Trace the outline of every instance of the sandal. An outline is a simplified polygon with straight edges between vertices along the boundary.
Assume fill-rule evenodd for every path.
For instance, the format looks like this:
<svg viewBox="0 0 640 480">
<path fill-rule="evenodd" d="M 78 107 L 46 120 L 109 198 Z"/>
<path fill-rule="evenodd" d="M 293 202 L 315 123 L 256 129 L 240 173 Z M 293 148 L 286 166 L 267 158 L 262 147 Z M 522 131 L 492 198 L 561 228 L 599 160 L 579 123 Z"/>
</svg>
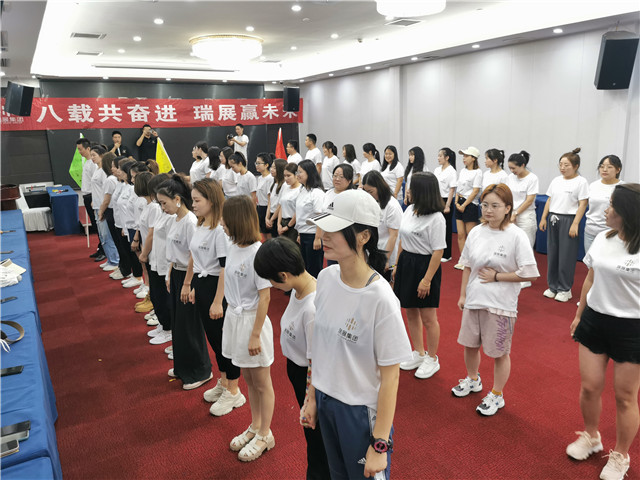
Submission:
<svg viewBox="0 0 640 480">
<path fill-rule="evenodd" d="M 267 451 L 275 447 L 275 440 L 270 430 L 268 436 L 263 436 L 256 434 L 252 440 L 239 452 L 238 457 L 240 461 L 247 462 L 252 461 L 258 458 L 263 454 L 265 450 Z M 263 446 L 259 447 L 256 443 L 259 441 L 263 442 Z"/>
<path fill-rule="evenodd" d="M 230 444 L 230 449 L 233 451 L 240 451 L 258 434 L 258 431 L 253 429 L 251 424 L 243 433 L 233 438 Z"/>
</svg>

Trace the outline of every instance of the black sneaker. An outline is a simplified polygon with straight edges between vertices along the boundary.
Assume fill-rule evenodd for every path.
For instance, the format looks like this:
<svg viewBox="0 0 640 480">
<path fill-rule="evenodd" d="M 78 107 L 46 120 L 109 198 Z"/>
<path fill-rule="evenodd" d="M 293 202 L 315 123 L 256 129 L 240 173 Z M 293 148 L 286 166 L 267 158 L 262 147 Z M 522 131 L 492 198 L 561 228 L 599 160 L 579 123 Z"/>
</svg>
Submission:
<svg viewBox="0 0 640 480">
<path fill-rule="evenodd" d="M 96 262 L 101 262 L 105 260 L 106 258 L 107 257 L 103 254 L 99 254 L 94 260 Z"/>
<path fill-rule="evenodd" d="M 90 255 L 88 256 L 91 258 L 95 258 L 99 256 L 100 255 L 100 251 L 97 250 L 97 251 Z"/>
</svg>

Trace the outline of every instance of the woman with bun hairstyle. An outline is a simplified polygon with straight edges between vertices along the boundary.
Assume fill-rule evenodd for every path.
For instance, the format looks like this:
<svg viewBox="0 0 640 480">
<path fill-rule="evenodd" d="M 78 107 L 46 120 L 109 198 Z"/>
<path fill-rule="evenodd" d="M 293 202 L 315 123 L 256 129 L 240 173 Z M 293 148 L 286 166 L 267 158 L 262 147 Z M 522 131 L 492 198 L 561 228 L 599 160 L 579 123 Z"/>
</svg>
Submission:
<svg viewBox="0 0 640 480">
<path fill-rule="evenodd" d="M 571 289 L 573 284 L 579 244 L 579 228 L 580 222 L 587 208 L 589 193 L 587 180 L 579 175 L 580 159 L 579 153 L 581 149 L 577 148 L 570 152 L 563 154 L 559 161 L 559 168 L 561 175 L 553 179 L 547 191 L 548 199 L 545 205 L 539 226 L 540 230 L 547 231 L 547 252 L 548 270 L 547 274 L 548 288 L 543 294 L 546 298 L 553 298 L 560 302 L 568 302 L 572 297 Z"/>
<path fill-rule="evenodd" d="M 270 169 L 270 173 L 274 180 L 270 188 L 268 205 L 265 222 L 266 227 L 270 230 L 271 236 L 275 238 L 279 235 L 278 227 L 279 227 L 278 219 L 280 211 L 280 198 L 282 191 L 285 186 L 285 180 L 284 173 L 288 162 L 283 159 L 274 159 Z"/>
<path fill-rule="evenodd" d="M 365 160 L 362 163 L 360 169 L 360 173 L 361 179 L 367 173 L 372 170 L 379 171 L 381 170 L 380 160 L 380 156 L 378 151 L 373 143 L 365 143 L 362 148 L 363 148 L 363 155 Z"/>
<path fill-rule="evenodd" d="M 168 272 L 165 278 L 166 286 L 171 298 L 171 327 L 173 342 L 174 367 L 168 371 L 168 376 L 182 379 L 184 390 L 196 389 L 213 378 L 203 327 L 194 306 L 189 300 L 189 294 L 191 290 L 191 278 L 186 278 L 190 257 L 189 245 L 196 228 L 197 218 L 191 210 L 192 203 L 189 185 L 183 177 L 176 174 L 158 188 L 156 196 L 163 210 L 170 215 L 176 215 L 174 220 L 169 222 L 169 229 L 167 233 L 166 256 L 169 263 Z"/>
<path fill-rule="evenodd" d="M 478 165 L 479 150 L 474 147 L 468 147 L 467 149 L 458 151 L 463 157 L 463 163 L 465 168 L 461 169 L 458 177 L 455 203 L 456 213 L 457 239 L 460 253 L 462 253 L 468 235 L 473 228 L 478 225 L 479 212 L 478 209 L 478 198 L 482 185 L 482 173 Z M 459 262 L 453 267 L 459 270 L 463 270 L 464 266 Z"/>
<path fill-rule="evenodd" d="M 213 146 L 208 148 L 209 167 L 207 172 L 206 177 L 218 181 L 220 180 L 219 175 L 224 171 L 224 167 L 220 160 L 220 154 L 221 150 L 218 146 Z"/>
<path fill-rule="evenodd" d="M 509 175 L 503 170 L 505 154 L 503 150 L 496 149 L 490 149 L 485 152 L 485 166 L 489 169 L 483 173 L 482 186 L 483 192 L 489 185 L 496 184 L 505 183 Z"/>
<path fill-rule="evenodd" d="M 640 414 L 638 406 L 638 393 L 640 385 L 640 310 L 638 301 L 640 292 L 640 184 L 618 184 L 614 189 L 609 206 L 605 213 L 608 231 L 599 232 L 583 261 L 590 268 L 582 288 L 579 306 L 570 328 L 572 336 L 579 344 L 579 359 L 581 382 L 580 407 L 584 423 L 584 431 L 578 432 L 579 438 L 567 447 L 566 454 L 577 460 L 584 460 L 592 454 L 604 450 L 598 427 L 602 408 L 601 396 L 605 388 L 605 381 L 609 360 L 613 360 L 613 386 L 616 403 L 616 445 L 609 453 L 608 461 L 599 477 L 605 480 L 619 480 L 624 478 L 630 465 L 629 451 L 637 434 L 640 423 Z"/>
<path fill-rule="evenodd" d="M 438 180 L 439 189 L 444 205 L 443 213 L 446 223 L 446 247 L 443 254 L 442 262 L 447 262 L 451 260 L 452 255 L 451 251 L 452 239 L 452 225 L 455 208 L 455 195 L 457 180 L 457 173 L 455 168 L 456 160 L 456 153 L 451 149 L 447 147 L 443 147 L 438 152 L 437 160 L 438 164 L 434 171 L 434 174 Z"/>
</svg>

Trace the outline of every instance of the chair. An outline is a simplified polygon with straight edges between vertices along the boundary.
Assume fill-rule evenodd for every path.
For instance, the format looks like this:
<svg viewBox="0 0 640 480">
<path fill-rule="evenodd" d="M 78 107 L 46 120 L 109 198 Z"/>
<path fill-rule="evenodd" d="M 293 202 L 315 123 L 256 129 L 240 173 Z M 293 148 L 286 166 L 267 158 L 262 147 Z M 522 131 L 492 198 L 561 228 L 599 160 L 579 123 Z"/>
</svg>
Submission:
<svg viewBox="0 0 640 480">
<path fill-rule="evenodd" d="M 23 189 L 21 185 L 20 192 L 20 198 L 16 200 L 17 207 L 22 211 L 26 232 L 36 231 L 48 231 L 53 229 L 53 221 L 50 207 L 29 208 L 23 193 Z"/>
</svg>

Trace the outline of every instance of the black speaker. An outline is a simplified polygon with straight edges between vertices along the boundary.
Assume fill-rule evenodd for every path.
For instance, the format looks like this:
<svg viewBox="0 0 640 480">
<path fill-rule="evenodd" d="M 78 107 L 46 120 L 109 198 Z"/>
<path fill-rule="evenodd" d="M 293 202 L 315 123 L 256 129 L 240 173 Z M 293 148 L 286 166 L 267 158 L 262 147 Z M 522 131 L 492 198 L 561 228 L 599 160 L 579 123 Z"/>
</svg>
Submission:
<svg viewBox="0 0 640 480">
<path fill-rule="evenodd" d="M 284 107 L 284 111 L 289 112 L 298 112 L 300 105 L 300 91 L 299 87 L 284 87 L 283 93 Z"/>
<path fill-rule="evenodd" d="M 628 89 L 633 70 L 639 39 L 637 35 L 633 33 L 624 31 L 615 31 L 613 32 L 608 32 L 602 36 L 599 58 L 594 83 L 597 89 L 605 90 L 620 89 Z"/>
<path fill-rule="evenodd" d="M 34 92 L 34 88 L 10 82 L 8 82 L 6 95 L 5 110 L 7 113 L 18 116 L 30 116 L 31 113 L 32 103 Z"/>
</svg>

